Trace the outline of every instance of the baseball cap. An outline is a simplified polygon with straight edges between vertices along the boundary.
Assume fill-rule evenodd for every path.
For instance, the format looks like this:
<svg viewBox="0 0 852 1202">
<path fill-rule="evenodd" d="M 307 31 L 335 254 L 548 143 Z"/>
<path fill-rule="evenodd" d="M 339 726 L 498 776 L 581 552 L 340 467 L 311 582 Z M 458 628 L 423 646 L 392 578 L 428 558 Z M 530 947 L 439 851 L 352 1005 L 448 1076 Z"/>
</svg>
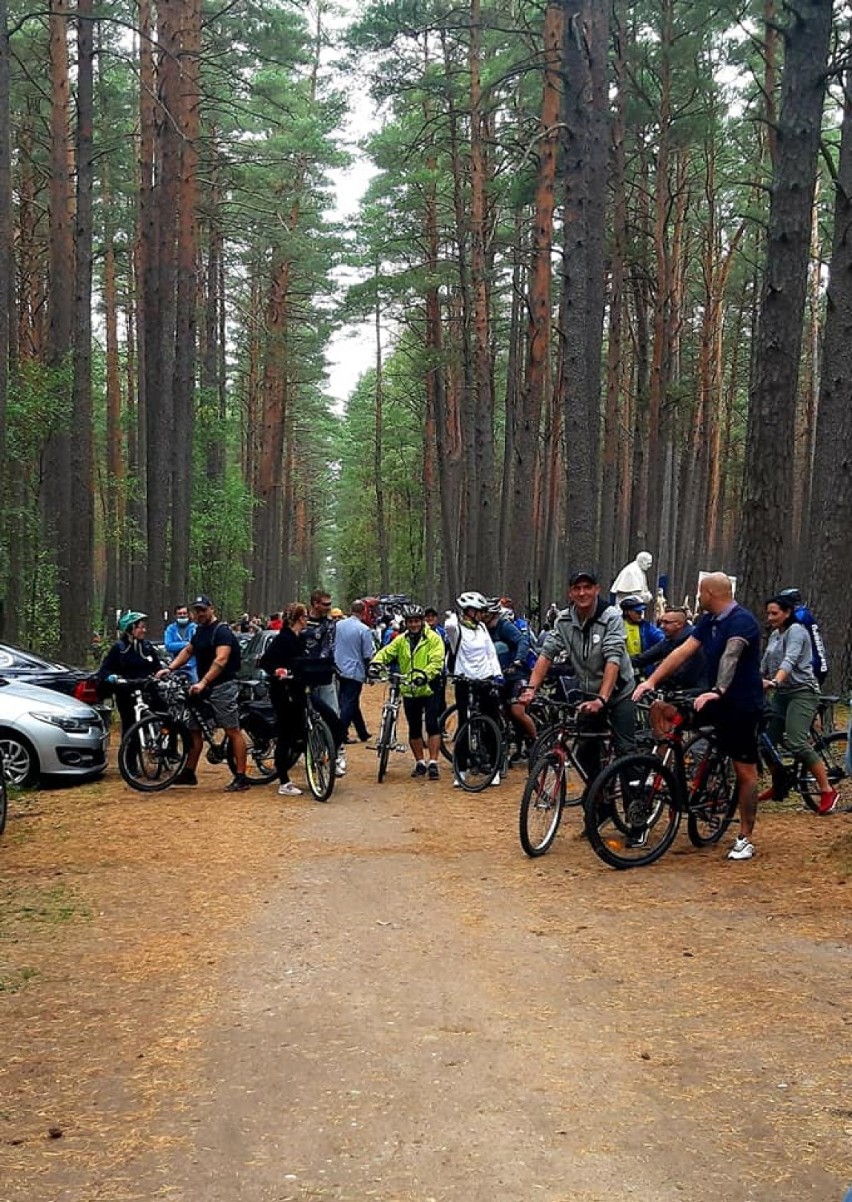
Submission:
<svg viewBox="0 0 852 1202">
<path fill-rule="evenodd" d="M 573 573 L 569 578 L 569 587 L 572 587 L 581 580 L 586 580 L 596 586 L 598 583 L 597 575 L 593 572 L 588 570 L 580 570 Z"/>
<path fill-rule="evenodd" d="M 194 609 L 197 608 L 202 608 L 207 609 L 212 608 L 212 602 L 206 595 L 200 595 L 192 600 L 189 607 Z"/>
</svg>

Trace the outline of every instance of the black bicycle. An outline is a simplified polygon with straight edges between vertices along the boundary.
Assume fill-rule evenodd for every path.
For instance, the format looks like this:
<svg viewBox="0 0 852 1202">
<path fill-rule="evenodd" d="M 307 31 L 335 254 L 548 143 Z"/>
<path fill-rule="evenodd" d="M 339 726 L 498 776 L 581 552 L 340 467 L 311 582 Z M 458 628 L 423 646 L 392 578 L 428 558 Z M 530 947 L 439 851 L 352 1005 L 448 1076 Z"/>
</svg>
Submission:
<svg viewBox="0 0 852 1202">
<path fill-rule="evenodd" d="M 737 803 L 735 774 L 730 758 L 719 751 L 712 729 L 704 728 L 688 736 L 686 729 L 693 712 L 693 695 L 671 693 L 652 704 L 652 720 L 657 728 L 656 752 L 638 752 L 615 760 L 591 783 L 584 801 L 585 831 L 596 854 L 610 866 L 620 869 L 647 865 L 659 859 L 672 844 L 678 832 L 683 812 L 687 815 L 688 836 L 698 848 L 718 842 L 732 821 Z"/>
<path fill-rule="evenodd" d="M 483 700 L 490 699 L 499 703 L 500 689 L 494 681 L 475 679 L 457 676 L 454 681 L 468 686 L 468 714 L 465 722 L 460 725 L 454 741 L 452 759 L 454 779 L 467 792 L 479 792 L 492 783 L 498 775 L 505 772 L 507 765 L 506 719 L 500 707 L 500 722 L 482 709 Z"/>
<path fill-rule="evenodd" d="M 792 791 L 797 792 L 808 809 L 818 813 L 821 796 L 819 787 L 809 767 L 800 759 L 786 753 L 774 744 L 764 723 L 758 737 L 758 747 L 761 767 L 771 774 L 776 800 L 783 800 Z M 833 729 L 835 704 L 841 700 L 838 696 L 821 696 L 809 733 L 809 742 L 825 766 L 830 787 L 839 791 L 842 782 L 847 779 L 846 762 L 848 739 L 847 730 Z M 846 804 L 837 806 L 840 812 L 852 812 L 852 801 L 847 800 Z"/>
<path fill-rule="evenodd" d="M 298 737 L 293 740 L 287 769 L 292 768 L 300 756 L 304 756 L 305 774 L 308 787 L 314 799 L 320 802 L 328 801 L 335 787 L 337 751 L 332 731 L 314 703 L 312 695 L 313 688 L 330 682 L 333 673 L 327 660 L 303 660 L 298 670 L 293 673 L 294 683 L 303 688 L 305 693 L 304 723 Z"/>
<path fill-rule="evenodd" d="M 586 701 L 598 695 L 574 690 L 566 701 L 550 701 L 552 711 L 558 715 L 557 721 L 540 734 L 530 753 L 529 771 L 519 808 L 519 838 L 524 853 L 533 858 L 544 855 L 552 845 L 560 825 L 564 808 L 582 805 L 590 777 L 594 776 L 613 759 L 612 732 L 608 725 L 601 726 L 584 720 L 578 709 Z"/>
<path fill-rule="evenodd" d="M 232 772 L 236 772 L 236 762 L 230 742 L 223 731 L 217 739 L 212 708 L 206 698 L 190 695 L 190 680 L 180 672 L 166 678 L 123 682 L 137 693 L 136 708 L 143 715 L 123 734 L 118 755 L 118 768 L 128 786 L 142 792 L 159 792 L 171 786 L 186 764 L 191 740 L 190 729 L 193 719 L 197 723 L 207 747 L 206 757 L 210 763 L 217 764 L 227 761 Z M 253 695 L 265 687 L 261 682 L 241 681 L 239 723 L 247 744 L 246 777 L 252 785 L 268 784 L 276 780 L 275 753 L 277 738 L 274 710 L 265 702 L 256 702 Z"/>
</svg>

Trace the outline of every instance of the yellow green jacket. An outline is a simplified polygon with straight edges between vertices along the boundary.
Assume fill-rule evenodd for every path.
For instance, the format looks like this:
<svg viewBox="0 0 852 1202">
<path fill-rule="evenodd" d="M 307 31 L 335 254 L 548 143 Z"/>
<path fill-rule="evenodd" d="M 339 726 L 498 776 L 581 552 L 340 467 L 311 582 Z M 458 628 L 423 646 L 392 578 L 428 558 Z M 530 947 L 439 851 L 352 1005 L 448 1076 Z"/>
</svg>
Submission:
<svg viewBox="0 0 852 1202">
<path fill-rule="evenodd" d="M 403 696 L 412 697 L 426 697 L 432 692 L 431 683 L 440 677 L 443 668 L 444 656 L 444 643 L 441 637 L 424 622 L 424 629 L 413 651 L 407 633 L 403 632 L 378 651 L 373 658 L 372 663 L 386 665 L 396 662 L 399 673 L 405 676 L 416 670 L 424 672 L 430 684 L 419 688 L 403 684 L 400 689 Z"/>
</svg>

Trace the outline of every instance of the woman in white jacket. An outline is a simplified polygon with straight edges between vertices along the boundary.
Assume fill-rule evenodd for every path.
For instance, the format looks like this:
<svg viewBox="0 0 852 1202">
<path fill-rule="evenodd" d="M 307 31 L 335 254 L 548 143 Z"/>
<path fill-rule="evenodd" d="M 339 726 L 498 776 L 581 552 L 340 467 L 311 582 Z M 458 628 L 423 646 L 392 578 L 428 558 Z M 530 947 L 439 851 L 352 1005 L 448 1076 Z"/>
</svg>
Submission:
<svg viewBox="0 0 852 1202">
<path fill-rule="evenodd" d="M 450 651 L 451 670 L 456 677 L 455 694 L 458 711 L 459 728 L 467 720 L 471 690 L 477 686 L 469 682 L 502 682 L 502 671 L 490 632 L 481 617 L 488 606 L 486 598 L 479 592 L 462 592 L 456 603 L 460 615 L 450 614 L 445 623 L 445 630 Z M 496 693 L 483 690 L 479 700 L 479 709 L 500 724 L 500 702 Z M 464 750 L 460 747 L 458 759 L 464 763 Z M 492 781 L 492 785 L 500 785 L 499 772 Z"/>
</svg>

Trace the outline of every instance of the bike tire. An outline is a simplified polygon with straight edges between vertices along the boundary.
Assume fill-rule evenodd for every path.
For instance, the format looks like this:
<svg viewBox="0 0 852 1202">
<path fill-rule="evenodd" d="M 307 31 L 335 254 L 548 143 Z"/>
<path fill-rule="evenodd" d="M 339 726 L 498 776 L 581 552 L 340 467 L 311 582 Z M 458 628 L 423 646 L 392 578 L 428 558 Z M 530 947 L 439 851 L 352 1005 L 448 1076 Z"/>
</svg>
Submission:
<svg viewBox="0 0 852 1202">
<path fill-rule="evenodd" d="M 378 758 L 377 771 L 377 782 L 382 783 L 386 775 L 391 751 L 395 743 L 396 732 L 395 728 L 396 724 L 395 715 L 390 707 L 386 707 L 383 711 L 380 724 L 379 735 L 377 741 L 377 754 Z"/>
<path fill-rule="evenodd" d="M 813 747 L 825 765 L 830 786 L 839 792 L 840 783 L 846 778 L 845 760 L 848 746 L 847 731 L 836 730 L 814 739 Z M 799 761 L 796 766 L 796 777 L 795 786 L 807 808 L 814 812 L 818 812 L 821 798 L 819 787 L 808 767 Z"/>
<path fill-rule="evenodd" d="M 246 741 L 247 750 L 245 775 L 251 786 L 267 785 L 277 780 L 278 776 L 275 760 L 277 737 L 273 736 L 262 743 L 257 743 L 249 731 L 243 728 L 243 734 Z M 231 771 L 235 774 L 237 770 L 235 758 L 231 744 L 228 739 L 225 751 L 226 760 Z"/>
<path fill-rule="evenodd" d="M 452 763 L 453 757 L 453 750 L 458 731 L 458 706 L 454 704 L 446 708 L 439 717 L 440 752 L 448 762 Z"/>
<path fill-rule="evenodd" d="M 454 776 L 460 786 L 468 792 L 479 792 L 491 784 L 501 767 L 504 757 L 503 740 L 499 725 L 487 714 L 474 714 L 459 730 L 453 751 L 453 766 Z"/>
<path fill-rule="evenodd" d="M 307 784 L 311 793 L 318 802 L 327 802 L 333 791 L 336 778 L 336 749 L 333 737 L 325 721 L 320 718 L 314 718 L 307 735 L 304 755 Z"/>
<path fill-rule="evenodd" d="M 555 746 L 559 739 L 561 726 L 557 723 L 549 726 L 538 734 L 529 751 L 528 764 L 528 773 L 531 774 L 538 765 L 538 761 L 544 758 Z"/>
<path fill-rule="evenodd" d="M 118 755 L 118 767 L 123 780 L 133 789 L 143 792 L 160 792 L 172 785 L 187 763 L 189 741 L 187 729 L 167 715 L 152 714 L 133 724 L 122 738 Z"/>
<path fill-rule="evenodd" d="M 679 786 L 675 774 L 654 754 L 635 753 L 616 759 L 603 770 L 590 785 L 584 801 L 585 827 L 590 844 L 600 859 L 617 870 L 645 866 L 659 859 L 672 844 L 679 828 L 681 815 Z"/>
<path fill-rule="evenodd" d="M 696 796 L 689 799 L 687 814 L 687 827 L 688 837 L 694 846 L 701 847 L 718 843 L 732 822 L 737 806 L 737 783 L 731 760 L 718 752 L 711 750 L 695 769 L 696 774 L 702 774 L 703 778 L 696 784 Z"/>
<path fill-rule="evenodd" d="M 527 856 L 535 858 L 546 853 L 552 845 L 559 827 L 566 798 L 565 773 L 568 765 L 564 751 L 557 749 L 542 757 L 527 779 L 521 800 L 519 814 L 519 835 L 521 846 Z"/>
</svg>

